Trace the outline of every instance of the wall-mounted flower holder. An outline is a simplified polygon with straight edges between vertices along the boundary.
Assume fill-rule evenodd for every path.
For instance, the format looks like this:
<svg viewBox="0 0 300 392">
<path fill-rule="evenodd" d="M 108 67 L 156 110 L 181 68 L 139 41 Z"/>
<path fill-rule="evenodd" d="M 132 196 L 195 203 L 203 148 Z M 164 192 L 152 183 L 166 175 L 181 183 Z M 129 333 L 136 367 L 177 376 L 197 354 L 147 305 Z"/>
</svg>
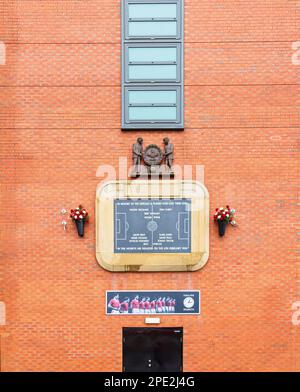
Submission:
<svg viewBox="0 0 300 392">
<path fill-rule="evenodd" d="M 75 221 L 75 222 L 77 229 L 77 231 L 79 236 L 82 237 L 84 236 L 84 229 L 85 221 L 83 220 L 79 220 Z"/>
<path fill-rule="evenodd" d="M 80 206 L 70 212 L 70 217 L 76 225 L 77 231 L 79 236 L 82 237 L 84 236 L 84 230 L 85 224 L 88 220 L 89 216 L 87 211 L 82 205 L 78 205 Z"/>
<path fill-rule="evenodd" d="M 221 236 L 221 237 L 225 235 L 226 229 L 228 222 L 225 220 L 221 221 L 219 220 L 218 222 L 219 236 Z"/>
<path fill-rule="evenodd" d="M 228 204 L 225 208 L 221 207 L 216 209 L 214 215 L 214 220 L 218 225 L 219 236 L 224 236 L 229 222 L 232 226 L 236 226 L 236 222 L 234 219 L 235 210 L 230 208 Z"/>
</svg>

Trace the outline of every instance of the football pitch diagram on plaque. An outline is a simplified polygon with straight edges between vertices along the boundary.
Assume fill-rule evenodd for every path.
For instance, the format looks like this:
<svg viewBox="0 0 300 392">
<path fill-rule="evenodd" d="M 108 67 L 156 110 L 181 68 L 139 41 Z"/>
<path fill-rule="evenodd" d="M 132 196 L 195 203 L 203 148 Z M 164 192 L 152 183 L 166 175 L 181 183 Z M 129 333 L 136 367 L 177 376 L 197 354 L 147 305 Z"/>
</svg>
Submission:
<svg viewBox="0 0 300 392">
<path fill-rule="evenodd" d="M 96 200 L 96 257 L 100 265 L 104 268 L 111 271 L 193 271 L 203 267 L 208 260 L 209 252 L 209 198 L 208 193 L 204 185 L 195 181 L 165 180 L 128 180 L 106 182 L 97 189 Z"/>
<path fill-rule="evenodd" d="M 115 253 L 162 253 L 166 252 L 173 253 L 191 253 L 191 199 L 162 199 L 140 200 L 136 199 L 130 200 L 124 199 L 122 200 L 114 200 L 114 249 Z"/>
</svg>

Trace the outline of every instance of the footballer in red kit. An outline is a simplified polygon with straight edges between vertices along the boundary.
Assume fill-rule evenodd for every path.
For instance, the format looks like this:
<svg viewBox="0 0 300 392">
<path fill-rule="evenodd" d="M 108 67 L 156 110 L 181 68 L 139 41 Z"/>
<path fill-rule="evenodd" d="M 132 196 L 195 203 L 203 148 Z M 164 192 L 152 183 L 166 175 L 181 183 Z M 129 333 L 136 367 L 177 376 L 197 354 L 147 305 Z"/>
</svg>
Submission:
<svg viewBox="0 0 300 392">
<path fill-rule="evenodd" d="M 139 305 L 139 313 L 143 313 L 141 314 L 145 313 L 145 298 L 142 298 L 142 299 Z"/>
<path fill-rule="evenodd" d="M 150 304 L 151 312 L 152 313 L 156 313 L 156 302 L 157 300 L 155 299 L 153 300 L 152 300 Z"/>
<path fill-rule="evenodd" d="M 172 312 L 175 312 L 176 301 L 174 298 L 172 301 L 172 307 L 171 305 Z"/>
<path fill-rule="evenodd" d="M 120 305 L 120 309 L 121 313 L 126 314 L 128 313 L 129 305 L 129 298 L 125 298 L 125 299 Z"/>
<path fill-rule="evenodd" d="M 139 300 L 139 296 L 137 295 L 131 302 L 130 306 L 131 308 L 132 313 L 136 314 L 139 313 L 139 304 L 140 304 Z"/>
<path fill-rule="evenodd" d="M 156 303 L 157 311 L 158 313 L 162 313 L 163 309 L 162 311 L 162 301 L 161 297 L 159 297 Z"/>
<path fill-rule="evenodd" d="M 172 302 L 170 297 L 167 297 L 166 302 L 166 308 L 167 312 L 171 312 L 172 311 L 171 306 L 171 304 Z"/>
<path fill-rule="evenodd" d="M 150 303 L 150 299 L 151 298 L 147 297 L 144 304 L 145 308 L 145 313 L 150 313 L 150 309 L 151 307 Z"/>
<path fill-rule="evenodd" d="M 120 313 L 120 306 L 119 295 L 116 295 L 110 300 L 108 304 L 108 308 L 111 309 L 111 313 L 117 314 L 115 313 Z"/>
</svg>

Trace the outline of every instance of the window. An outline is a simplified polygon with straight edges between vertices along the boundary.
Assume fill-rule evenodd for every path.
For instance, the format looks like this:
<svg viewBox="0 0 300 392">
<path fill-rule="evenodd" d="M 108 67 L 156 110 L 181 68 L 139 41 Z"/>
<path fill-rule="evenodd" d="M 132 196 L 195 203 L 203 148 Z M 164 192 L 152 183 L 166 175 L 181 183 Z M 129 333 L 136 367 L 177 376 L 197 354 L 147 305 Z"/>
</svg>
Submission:
<svg viewBox="0 0 300 392">
<path fill-rule="evenodd" d="M 156 44 L 156 45 L 142 43 L 144 44 L 125 44 L 125 82 L 128 83 L 134 82 L 138 83 L 169 82 L 180 83 L 181 79 L 181 44 Z"/>
<path fill-rule="evenodd" d="M 158 1 L 132 1 L 126 0 L 125 17 L 125 39 L 137 39 L 150 38 L 148 37 L 159 39 L 161 38 L 166 39 L 173 38 L 180 39 L 181 35 L 181 16 L 180 1 L 169 1 L 167 0 L 162 2 Z"/>
<path fill-rule="evenodd" d="M 125 105 L 127 109 L 125 115 L 125 120 L 126 124 L 136 124 L 149 126 L 158 123 L 160 127 L 164 127 L 169 124 L 173 124 L 174 126 L 181 123 L 181 114 L 179 102 L 180 102 L 180 87 L 178 86 L 171 87 L 167 86 L 159 86 L 155 87 L 150 87 L 146 89 L 143 87 L 125 87 Z"/>
<path fill-rule="evenodd" d="M 122 4 L 123 22 L 123 31 L 122 50 L 123 56 L 122 79 L 122 127 L 126 129 L 147 128 L 183 128 L 183 0 L 124 0 Z"/>
</svg>

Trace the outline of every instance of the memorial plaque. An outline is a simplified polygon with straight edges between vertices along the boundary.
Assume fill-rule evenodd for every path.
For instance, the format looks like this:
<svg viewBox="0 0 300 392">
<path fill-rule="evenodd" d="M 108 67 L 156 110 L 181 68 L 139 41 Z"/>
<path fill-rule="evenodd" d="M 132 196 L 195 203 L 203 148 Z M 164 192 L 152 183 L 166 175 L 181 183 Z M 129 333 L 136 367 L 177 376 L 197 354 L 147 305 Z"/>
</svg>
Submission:
<svg viewBox="0 0 300 392">
<path fill-rule="evenodd" d="M 191 253 L 191 199 L 124 199 L 122 200 L 114 200 L 114 253 Z"/>
<path fill-rule="evenodd" d="M 96 197 L 96 256 L 100 265 L 107 270 L 115 272 L 173 271 L 196 271 L 203 267 L 209 259 L 209 196 L 206 187 L 197 181 L 165 180 L 151 179 L 153 180 L 119 180 L 106 182 L 98 186 Z"/>
</svg>

